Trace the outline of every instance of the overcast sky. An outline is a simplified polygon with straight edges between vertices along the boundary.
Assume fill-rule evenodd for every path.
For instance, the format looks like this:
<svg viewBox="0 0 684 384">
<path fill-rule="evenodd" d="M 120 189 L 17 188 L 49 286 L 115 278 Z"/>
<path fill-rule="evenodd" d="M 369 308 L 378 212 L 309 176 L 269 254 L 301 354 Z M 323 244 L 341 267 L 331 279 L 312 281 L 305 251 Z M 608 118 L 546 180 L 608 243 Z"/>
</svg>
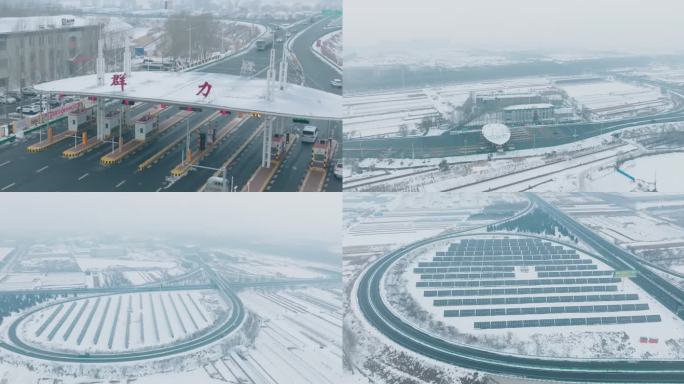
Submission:
<svg viewBox="0 0 684 384">
<path fill-rule="evenodd" d="M 635 52 L 641 51 L 648 52 L 681 50 L 684 42 L 684 1 L 676 0 L 567 0 L 563 1 L 535 0 L 433 0 L 407 1 L 384 0 L 344 0 L 344 19 L 345 49 L 352 50 L 356 47 L 391 41 L 448 40 L 454 48 L 520 49 L 555 48 L 563 50 L 613 50 Z"/>
<path fill-rule="evenodd" d="M 74 235 L 98 233 L 116 234 L 120 232 L 154 235 L 164 233 L 208 234 L 221 236 L 229 244 L 232 238 L 247 242 L 282 243 L 286 245 L 306 244 L 311 241 L 330 247 L 341 244 L 341 197 L 336 193 L 18 193 L 5 195 L 0 205 L 2 209 L 1 231 L 20 230 L 41 235 L 55 229 L 73 231 Z"/>
</svg>

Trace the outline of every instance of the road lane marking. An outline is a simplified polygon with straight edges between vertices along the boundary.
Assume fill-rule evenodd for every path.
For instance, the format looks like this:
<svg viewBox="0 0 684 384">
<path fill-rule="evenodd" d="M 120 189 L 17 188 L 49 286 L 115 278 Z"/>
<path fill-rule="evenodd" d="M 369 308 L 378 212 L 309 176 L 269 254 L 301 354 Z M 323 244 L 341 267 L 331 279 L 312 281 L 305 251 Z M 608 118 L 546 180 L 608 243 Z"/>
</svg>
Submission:
<svg viewBox="0 0 684 384">
<path fill-rule="evenodd" d="M 4 166 L 10 163 L 11 161 L 12 160 L 8 160 L 4 162 L 5 163 L 0 164 L 0 167 Z"/>
<path fill-rule="evenodd" d="M 36 173 L 40 173 L 49 167 L 49 165 L 48 167 L 47 165 L 37 170 L 36 169 Z"/>
<path fill-rule="evenodd" d="M 15 184 L 14 182 L 10 184 L 1 189 L 0 191 L 4 191 L 14 186 Z"/>
<path fill-rule="evenodd" d="M 78 178 L 78 181 L 80 181 L 89 175 L 89 173 L 86 173 L 84 174 Z"/>
<path fill-rule="evenodd" d="M 114 187 L 117 188 L 118 188 L 123 185 L 126 181 L 127 180 L 124 180 L 120 182 Z"/>
</svg>

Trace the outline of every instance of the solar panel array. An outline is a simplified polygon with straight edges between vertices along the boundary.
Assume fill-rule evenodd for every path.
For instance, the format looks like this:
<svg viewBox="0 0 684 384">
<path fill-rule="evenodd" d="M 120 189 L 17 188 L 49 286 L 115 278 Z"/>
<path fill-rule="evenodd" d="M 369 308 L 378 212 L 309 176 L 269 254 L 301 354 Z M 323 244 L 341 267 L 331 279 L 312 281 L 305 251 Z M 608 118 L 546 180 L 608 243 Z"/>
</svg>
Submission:
<svg viewBox="0 0 684 384">
<path fill-rule="evenodd" d="M 424 289 L 423 297 L 434 297 L 433 306 L 444 307 L 444 316 L 448 318 L 463 317 L 483 318 L 505 316 L 513 319 L 485 321 L 474 320 L 474 328 L 481 329 L 641 323 L 662 321 L 659 315 L 639 314 L 650 310 L 648 303 L 640 303 L 638 294 L 617 293 L 621 279 L 613 277 L 613 271 L 600 269 L 591 258 L 584 258 L 575 250 L 535 238 L 491 239 L 472 238 L 459 241 L 450 245 L 447 251 L 437 251 L 431 261 L 419 262 L 413 273 L 420 275 L 415 287 Z M 525 319 L 515 320 L 515 316 L 529 316 Z M 608 314 L 594 318 L 594 313 Z M 573 317 L 558 317 L 559 313 Z M 636 312 L 622 315 L 618 316 L 621 312 Z M 462 288 L 458 289 L 436 289 L 432 288 Z"/>
</svg>

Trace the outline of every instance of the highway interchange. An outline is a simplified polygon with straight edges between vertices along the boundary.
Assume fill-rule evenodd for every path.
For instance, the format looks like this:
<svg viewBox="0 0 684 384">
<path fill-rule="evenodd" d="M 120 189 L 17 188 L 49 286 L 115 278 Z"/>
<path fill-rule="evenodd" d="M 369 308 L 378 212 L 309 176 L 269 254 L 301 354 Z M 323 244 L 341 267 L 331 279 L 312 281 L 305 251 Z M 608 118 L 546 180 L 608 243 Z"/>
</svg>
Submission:
<svg viewBox="0 0 684 384">
<path fill-rule="evenodd" d="M 647 382 L 670 383 L 681 383 L 684 376 L 684 362 L 671 360 L 563 360 L 505 354 L 449 342 L 414 327 L 395 315 L 385 304 L 380 293 L 382 277 L 394 262 L 416 249 L 434 243 L 458 237 L 463 233 L 451 233 L 422 240 L 403 247 L 386 255 L 368 267 L 357 281 L 356 298 L 362 313 L 369 323 L 394 342 L 421 355 L 461 367 L 497 374 L 537 379 L 583 382 L 640 383 Z M 640 273 L 633 281 L 683 319 L 684 293 L 669 282 L 653 273 L 643 266 L 630 254 L 592 232 L 538 196 L 529 194 L 529 198 L 535 206 L 541 209 L 564 225 L 580 239 L 590 245 L 599 252 L 601 258 L 617 269 L 635 269 Z"/>
<path fill-rule="evenodd" d="M 258 287 L 263 288 L 283 287 L 334 282 L 335 277 L 312 279 L 275 279 L 251 282 L 229 282 L 204 261 L 199 261 L 200 269 L 189 272 L 178 277 L 144 286 L 105 288 L 47 289 L 23 291 L 0 291 L 0 295 L 7 294 L 34 294 L 73 295 L 74 297 L 56 301 L 46 306 L 38 306 L 23 313 L 10 324 L 8 331 L 8 342 L 0 341 L 0 347 L 15 353 L 34 358 L 58 362 L 79 363 L 105 363 L 128 362 L 166 357 L 195 350 L 219 341 L 233 334 L 239 330 L 246 316 L 244 305 L 234 291 L 241 289 Z M 72 352 L 45 350 L 26 343 L 19 336 L 17 331 L 22 322 L 35 313 L 57 305 L 87 298 L 138 292 L 153 292 L 198 289 L 217 289 L 229 306 L 229 315 L 220 323 L 215 325 L 208 331 L 190 339 L 151 350 L 109 353 L 93 353 L 87 354 Z M 200 271 L 204 272 L 211 284 L 182 284 L 183 277 L 191 277 Z"/>
<path fill-rule="evenodd" d="M 216 171 L 205 168 L 196 168 L 180 179 L 169 178 L 171 170 L 180 163 L 184 152 L 186 128 L 189 120 L 190 128 L 205 119 L 214 111 L 205 110 L 193 114 L 188 118 L 149 141 L 144 148 L 126 157 L 121 163 L 110 166 L 102 166 L 98 160 L 113 149 L 110 143 L 106 143 L 80 157 L 72 159 L 62 158 L 61 153 L 74 145 L 74 138 L 69 138 L 39 153 L 26 153 L 26 147 L 47 137 L 46 131 L 29 133 L 26 140 L 0 145 L 0 191 L 199 191 Z M 251 117 L 229 134 L 198 165 L 210 168 L 228 168 L 227 175 L 237 190 L 242 189 L 261 164 L 261 134 L 254 134 L 265 118 Z M 326 91 L 340 94 L 341 90 L 330 86 L 329 81 L 341 76 L 311 52 L 311 44 L 319 37 L 331 31 L 326 28 L 331 19 L 323 18 L 310 25 L 305 22 L 288 27 L 305 29 L 292 43 L 292 49 L 304 69 L 305 85 Z M 297 191 L 307 171 L 311 155 L 311 145 L 297 142 L 288 154 L 288 159 L 279 169 L 268 191 Z M 259 51 L 253 46 L 245 52 L 199 70 L 203 71 L 238 75 L 243 60 L 254 61 L 258 77 L 264 77 L 268 63 L 269 51 Z M 341 142 L 341 122 L 310 121 L 320 128 L 320 138 L 333 138 Z M 341 181 L 334 177 L 332 167 L 342 152 L 338 151 L 328 170 L 323 191 L 341 191 Z M 181 140 L 153 165 L 142 171 L 137 170 L 140 164 L 163 149 L 169 144 Z M 212 122 L 212 127 L 221 128 L 237 114 L 221 116 Z M 288 120 L 284 123 L 287 131 L 301 130 L 301 124 L 294 124 Z M 67 125 L 64 121 L 54 124 L 55 134 L 64 131 Z M 95 136 L 95 126 L 92 122 L 85 125 L 90 137 Z M 167 118 L 178 112 L 177 108 L 171 107 L 161 115 Z M 283 43 L 276 43 L 276 60 L 280 60 Z M 290 65 L 290 79 L 294 78 L 294 68 Z M 134 108 L 140 111 L 147 106 L 138 104 Z M 194 144 L 197 140 L 196 134 L 191 136 Z M 124 141 L 131 139 L 125 133 Z M 201 131 L 206 132 L 207 127 L 202 127 Z"/>
</svg>

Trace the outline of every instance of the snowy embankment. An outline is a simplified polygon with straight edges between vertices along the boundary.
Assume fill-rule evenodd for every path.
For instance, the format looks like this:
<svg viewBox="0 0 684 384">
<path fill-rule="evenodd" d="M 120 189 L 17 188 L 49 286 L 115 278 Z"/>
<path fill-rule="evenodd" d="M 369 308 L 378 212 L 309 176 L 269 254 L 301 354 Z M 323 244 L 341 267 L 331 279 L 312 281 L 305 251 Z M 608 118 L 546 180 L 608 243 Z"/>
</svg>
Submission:
<svg viewBox="0 0 684 384">
<path fill-rule="evenodd" d="M 684 123 L 665 123 L 626 128 L 576 142 L 545 148 L 509 151 L 501 153 L 471 155 L 426 159 L 363 159 L 356 164 L 356 169 L 366 170 L 345 180 L 344 189 L 371 191 L 402 191 L 407 190 L 440 191 L 453 189 L 479 191 L 491 190 L 502 191 L 520 191 L 524 190 L 545 191 L 629 191 L 642 190 L 653 185 L 656 180 L 658 191 L 677 191 L 683 188 L 678 165 L 682 161 L 681 144 L 664 136 L 684 132 Z M 614 169 L 620 160 L 635 156 L 635 159 L 625 161 L 622 167 L 634 172 L 635 182 L 618 173 Z M 448 170 L 440 171 L 437 167 L 444 160 L 450 165 Z M 676 152 L 663 154 L 669 148 Z M 662 144 L 665 139 L 669 145 Z"/>
<path fill-rule="evenodd" d="M 312 46 L 312 52 L 335 69 L 338 73 L 342 74 L 343 57 L 342 59 L 343 39 L 343 34 L 342 30 L 338 30 L 329 33 L 316 40 Z"/>
</svg>

